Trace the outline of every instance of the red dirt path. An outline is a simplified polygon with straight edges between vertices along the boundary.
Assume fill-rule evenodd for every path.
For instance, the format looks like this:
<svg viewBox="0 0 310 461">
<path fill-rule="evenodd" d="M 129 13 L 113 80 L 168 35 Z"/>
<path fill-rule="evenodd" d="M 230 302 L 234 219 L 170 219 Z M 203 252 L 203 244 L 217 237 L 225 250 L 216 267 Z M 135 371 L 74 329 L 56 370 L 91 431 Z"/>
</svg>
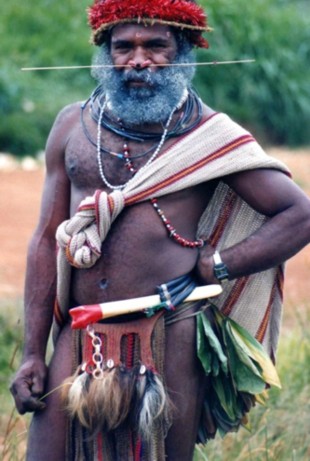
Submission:
<svg viewBox="0 0 310 461">
<path fill-rule="evenodd" d="M 38 169 L 34 171 L 24 171 L 20 169 L 8 172 L 0 171 L 0 240 L 2 244 L 0 262 L 0 300 L 16 300 L 22 297 L 25 270 L 26 248 L 37 221 L 44 174 L 43 169 Z M 310 245 L 287 263 L 285 296 L 286 302 L 286 318 L 290 324 L 295 314 L 295 307 L 304 313 L 309 307 L 310 253 Z M 281 149 L 272 149 L 270 153 L 284 161 L 290 168 L 297 183 L 310 195 L 310 151 L 300 150 L 294 152 Z"/>
</svg>

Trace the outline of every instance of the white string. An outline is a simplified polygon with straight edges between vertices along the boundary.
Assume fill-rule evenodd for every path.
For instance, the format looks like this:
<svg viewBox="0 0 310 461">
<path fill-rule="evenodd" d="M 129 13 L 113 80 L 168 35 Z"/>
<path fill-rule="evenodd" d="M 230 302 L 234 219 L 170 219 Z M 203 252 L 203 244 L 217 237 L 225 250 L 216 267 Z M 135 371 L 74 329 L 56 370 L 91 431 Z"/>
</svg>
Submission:
<svg viewBox="0 0 310 461">
<path fill-rule="evenodd" d="M 239 64 L 252 63 L 256 61 L 255 59 L 245 59 L 243 60 L 217 61 L 205 62 L 181 63 L 157 64 L 151 64 L 150 67 L 178 67 L 201 66 L 209 66 L 226 65 Z M 70 66 L 63 66 L 41 67 L 27 67 L 21 68 L 21 71 L 37 71 L 60 70 L 88 69 L 101 68 L 126 68 L 126 67 L 130 68 L 133 66 L 125 65 L 115 65 L 112 64 L 108 65 L 88 65 L 80 66 L 82 65 Z"/>
<path fill-rule="evenodd" d="M 100 111 L 97 128 L 97 160 L 100 176 L 105 185 L 114 191 L 118 190 L 122 190 L 131 182 L 132 178 L 131 178 L 125 183 L 121 185 L 112 185 L 107 179 L 104 173 L 103 165 L 101 155 L 101 123 L 104 112 L 106 105 L 106 100 L 103 105 L 100 107 Z M 183 94 L 181 99 L 177 106 L 173 108 L 167 121 L 165 125 L 163 133 L 159 143 L 154 153 L 147 162 L 140 170 L 144 170 L 158 155 L 161 150 L 166 138 L 168 131 L 173 115 L 180 105 L 183 100 L 184 96 Z M 186 91 L 185 95 L 187 98 L 188 92 Z"/>
</svg>

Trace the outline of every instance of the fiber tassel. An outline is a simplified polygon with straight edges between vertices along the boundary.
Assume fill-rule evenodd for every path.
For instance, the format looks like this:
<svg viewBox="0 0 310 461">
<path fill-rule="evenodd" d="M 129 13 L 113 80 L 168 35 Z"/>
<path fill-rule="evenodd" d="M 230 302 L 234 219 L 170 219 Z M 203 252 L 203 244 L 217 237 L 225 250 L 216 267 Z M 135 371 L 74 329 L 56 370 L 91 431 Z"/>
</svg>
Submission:
<svg viewBox="0 0 310 461">
<path fill-rule="evenodd" d="M 64 400 L 66 408 L 69 414 L 72 418 L 77 417 L 85 427 L 89 427 L 89 421 L 87 417 L 87 391 L 89 380 L 89 375 L 85 372 L 81 373 L 83 374 L 78 374 L 73 377 L 67 379 L 64 383 L 64 391 L 62 397 Z M 65 385 L 66 383 L 71 381 L 73 383 L 70 387 Z M 65 393 L 66 387 L 68 387 L 66 395 Z"/>
<path fill-rule="evenodd" d="M 80 379 L 77 378 L 85 374 L 82 372 L 82 368 L 83 367 L 79 366 L 73 375 L 65 379 L 62 384 L 61 389 L 60 398 L 65 407 L 67 407 L 69 398 L 69 394 L 72 387 L 75 383 L 77 379 L 78 379 L 78 383 L 82 384 Z M 75 388 L 78 389 L 78 388 L 79 387 Z"/>
<path fill-rule="evenodd" d="M 112 369 L 108 369 L 104 371 L 100 379 L 95 379 L 86 372 L 80 373 L 80 368 L 74 376 L 67 379 L 64 383 L 62 395 L 62 400 L 71 418 L 78 418 L 81 424 L 85 427 L 93 434 L 95 434 L 102 430 L 109 431 L 113 430 L 120 426 L 127 418 L 132 407 L 136 391 L 136 373 L 134 369 L 127 369 L 123 367 L 117 367 Z"/>
<path fill-rule="evenodd" d="M 91 432 L 95 433 L 101 430 L 109 430 L 119 421 L 120 401 L 118 375 L 118 371 L 116 368 L 104 371 L 102 379 L 92 379 L 89 389 L 88 400 L 88 410 L 91 423 Z"/>
<path fill-rule="evenodd" d="M 138 415 L 138 432 L 144 441 L 150 441 L 154 427 L 154 424 L 158 422 L 160 417 L 160 419 L 167 423 L 169 419 L 169 400 L 165 391 L 163 384 L 157 375 L 150 370 L 147 370 L 145 376 L 145 387 L 143 381 L 139 383 L 139 392 L 143 391 L 142 398 Z"/>
<path fill-rule="evenodd" d="M 114 368 L 113 370 L 105 371 L 102 379 L 96 380 L 92 380 L 90 385 L 87 399 L 88 405 L 89 418 L 91 422 L 91 432 L 97 432 L 103 429 L 107 431 L 114 430 L 122 424 L 128 416 L 135 389 L 133 371 L 121 368 Z"/>
</svg>

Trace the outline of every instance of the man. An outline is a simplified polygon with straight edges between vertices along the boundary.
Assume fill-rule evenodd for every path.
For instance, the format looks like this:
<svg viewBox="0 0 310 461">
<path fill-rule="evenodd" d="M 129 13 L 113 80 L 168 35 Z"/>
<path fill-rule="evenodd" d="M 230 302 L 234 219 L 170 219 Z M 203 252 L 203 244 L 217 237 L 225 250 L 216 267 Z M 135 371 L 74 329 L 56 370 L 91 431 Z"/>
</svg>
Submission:
<svg viewBox="0 0 310 461">
<path fill-rule="evenodd" d="M 310 201 L 292 181 L 283 167 L 265 156 L 249 134 L 201 102 L 191 89 L 192 68 L 176 64 L 192 62 L 191 47 L 207 45 L 200 33 L 206 28 L 204 12 L 195 4 L 186 0 L 149 2 L 104 0 L 96 2 L 90 11 L 90 22 L 95 32 L 94 39 L 101 48 L 96 64 L 108 66 L 95 71 L 100 87 L 85 104 L 72 104 L 59 114 L 48 139 L 46 151 L 47 170 L 40 219 L 29 248 L 25 297 L 25 344 L 22 364 L 12 384 L 12 391 L 19 412 L 35 411 L 29 435 L 27 461 L 61 461 L 67 459 L 147 459 L 153 461 L 165 457 L 170 461 L 188 461 L 192 458 L 204 401 L 208 400 L 208 383 L 196 352 L 195 314 L 198 305 L 191 305 L 183 319 L 166 325 L 164 353 L 164 379 L 172 404 L 172 423 L 165 438 L 165 453 L 149 451 L 146 458 L 147 443 L 137 437 L 130 448 L 111 448 L 110 458 L 102 458 L 106 440 L 122 438 L 122 424 L 117 424 L 99 440 L 100 430 L 75 432 L 74 423 L 67 432 L 69 419 L 61 401 L 59 387 L 72 373 L 72 331 L 66 315 L 69 308 L 152 295 L 156 287 L 185 274 L 191 274 L 203 284 L 212 284 L 229 277 L 228 289 L 224 288 L 224 311 L 238 315 L 236 292 L 251 290 L 252 274 L 272 274 L 272 281 L 267 303 L 257 300 L 248 306 L 250 320 L 256 324 L 253 332 L 273 357 L 275 350 L 278 314 L 275 299 L 279 297 L 279 270 L 275 269 L 310 241 Z M 54 238 L 57 229 L 59 251 L 57 307 L 55 315 L 58 320 L 53 357 L 48 369 L 45 364 L 46 345 L 51 327 L 56 289 L 56 259 Z M 80 244 L 80 218 L 94 210 L 100 243 L 86 231 Z M 92 336 L 94 351 L 93 364 L 102 378 L 102 360 L 107 368 L 114 368 L 114 362 L 109 364 L 96 336 Z M 248 233 L 242 234 L 238 220 L 244 209 L 249 215 Z M 208 205 L 202 226 L 203 238 L 208 237 L 208 246 L 197 235 L 199 220 Z M 225 225 L 233 216 L 238 225 L 231 232 Z M 259 216 L 258 225 L 253 225 L 252 208 Z M 70 274 L 67 262 L 62 259 L 64 253 L 73 266 Z M 202 163 L 207 170 L 200 179 Z M 78 370 L 78 376 L 84 376 L 85 368 Z M 140 368 L 139 383 L 145 372 Z M 69 226 L 79 228 L 69 232 Z M 137 324 L 144 321 L 138 316 Z M 84 398 L 84 389 L 79 395 Z"/>
</svg>

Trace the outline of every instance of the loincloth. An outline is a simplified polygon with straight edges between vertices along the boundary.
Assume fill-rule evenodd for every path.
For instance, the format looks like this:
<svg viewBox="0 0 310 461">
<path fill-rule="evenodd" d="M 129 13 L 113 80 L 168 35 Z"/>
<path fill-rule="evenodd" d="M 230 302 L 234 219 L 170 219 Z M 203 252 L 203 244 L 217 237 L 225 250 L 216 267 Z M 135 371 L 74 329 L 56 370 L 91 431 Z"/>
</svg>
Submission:
<svg viewBox="0 0 310 461">
<path fill-rule="evenodd" d="M 77 370 L 75 377 L 88 373 L 85 389 L 89 390 L 91 378 L 96 383 L 91 404 L 100 409 L 99 421 L 93 424 L 91 418 L 94 412 L 89 410 L 82 394 L 78 400 L 80 420 L 75 416 L 69 419 L 67 445 L 67 461 L 76 461 L 86 459 L 111 461 L 117 460 L 160 461 L 165 459 L 164 440 L 173 418 L 164 384 L 163 372 L 164 368 L 165 330 L 172 323 L 196 317 L 197 331 L 197 353 L 205 373 L 209 378 L 206 390 L 197 437 L 197 443 L 205 443 L 219 431 L 221 435 L 238 429 L 247 422 L 247 414 L 259 399 L 255 394 L 262 394 L 266 385 L 279 385 L 277 376 L 271 362 L 255 339 L 234 322 L 221 314 L 215 306 L 203 300 L 195 303 L 182 303 L 174 311 L 166 312 L 165 316 L 161 311 L 152 317 L 120 323 L 95 323 L 89 333 L 85 330 L 73 332 L 73 370 Z M 145 426 L 141 433 L 141 410 L 151 402 L 144 398 L 148 389 L 156 398 L 154 422 L 145 422 L 149 416 L 143 418 Z M 104 385 L 104 396 L 97 387 L 104 378 L 109 382 Z M 100 338 L 100 347 L 96 347 Z M 236 333 L 238 341 L 234 340 Z M 98 379 L 94 379 L 94 373 Z"/>
<path fill-rule="evenodd" d="M 164 320 L 162 314 L 158 313 L 150 319 L 145 318 L 124 323 L 100 323 L 92 325 L 93 330 L 93 339 L 85 330 L 73 332 L 73 368 L 89 374 L 87 387 L 91 385 L 91 379 L 96 388 L 91 391 L 100 395 L 90 397 L 91 406 L 100 405 L 100 415 L 95 427 L 91 420 L 97 409 L 88 408 L 82 414 L 82 425 L 77 417 L 70 418 L 67 445 L 67 460 L 76 461 L 81 459 L 113 461 L 117 460 L 164 461 L 164 438 L 170 423 L 168 399 L 163 395 L 160 402 L 158 393 L 163 392 L 162 380 L 164 359 Z M 160 414 L 153 423 L 149 434 L 142 436 L 140 432 L 141 418 L 149 418 L 147 412 L 142 416 L 145 405 L 149 405 L 148 399 L 159 399 L 155 404 L 155 410 Z M 103 363 L 102 372 L 98 371 L 97 379 L 90 377 L 96 370 L 96 360 Z M 99 338 L 102 344 L 99 352 L 94 350 L 94 337 Z M 94 354 L 102 354 L 102 360 L 100 356 L 94 358 Z M 148 430 L 147 422 L 143 430 Z M 79 401 L 80 409 L 83 403 Z M 98 389 L 102 384 L 103 390 Z"/>
<path fill-rule="evenodd" d="M 165 459 L 164 448 L 164 439 L 171 422 L 170 402 L 163 382 L 165 337 L 163 306 L 168 310 L 175 310 L 175 304 L 180 304 L 195 287 L 195 283 L 190 276 L 186 275 L 158 287 L 162 302 L 158 313 L 155 305 L 152 311 L 153 316 L 119 322 L 110 321 L 92 324 L 81 330 L 73 330 L 73 375 L 64 384 L 63 398 L 69 415 L 69 427 L 67 449 L 67 460 L 74 461 L 85 459 L 112 461 L 117 460 L 161 461 Z M 167 289 L 167 285 L 171 290 L 171 296 Z"/>
</svg>

